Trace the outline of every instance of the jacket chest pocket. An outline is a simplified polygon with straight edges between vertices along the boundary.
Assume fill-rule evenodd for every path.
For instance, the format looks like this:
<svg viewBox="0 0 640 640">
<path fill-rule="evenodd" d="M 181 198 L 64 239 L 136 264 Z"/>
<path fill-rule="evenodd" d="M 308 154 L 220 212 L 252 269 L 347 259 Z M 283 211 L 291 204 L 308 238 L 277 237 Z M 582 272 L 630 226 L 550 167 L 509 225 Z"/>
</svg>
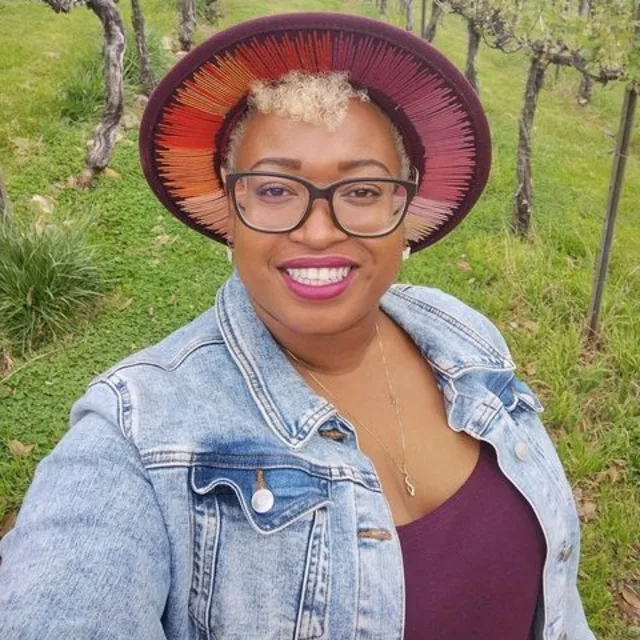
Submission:
<svg viewBox="0 0 640 640">
<path fill-rule="evenodd" d="M 299 467 L 234 467 L 203 464 L 193 467 L 191 474 L 192 510 L 193 569 L 189 603 L 190 616 L 196 627 L 198 638 L 224 640 L 316 639 L 325 638 L 325 623 L 329 583 L 329 553 L 327 511 L 329 500 L 329 482 Z"/>
</svg>

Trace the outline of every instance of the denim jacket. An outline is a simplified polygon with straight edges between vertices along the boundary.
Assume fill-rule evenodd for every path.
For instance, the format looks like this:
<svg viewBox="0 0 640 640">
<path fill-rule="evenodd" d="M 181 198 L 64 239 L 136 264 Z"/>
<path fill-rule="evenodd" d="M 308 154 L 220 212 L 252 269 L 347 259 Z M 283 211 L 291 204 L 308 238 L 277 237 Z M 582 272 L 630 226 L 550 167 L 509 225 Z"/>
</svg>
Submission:
<svg viewBox="0 0 640 640">
<path fill-rule="evenodd" d="M 215 306 L 156 345 L 135 354 L 93 381 L 72 410 L 70 429 L 51 454 L 40 463 L 13 530 L 0 543 L 0 638 L 15 640 L 73 639 L 286 640 L 402 640 L 404 620 L 404 583 L 401 550 L 389 508 L 371 460 L 360 451 L 353 427 L 324 399 L 316 395 L 297 374 L 256 315 L 240 280 L 234 274 L 219 291 Z M 435 289 L 396 284 L 382 297 L 381 308 L 409 334 L 432 366 L 444 398 L 450 427 L 494 446 L 500 468 L 531 505 L 544 532 L 547 548 L 542 591 L 535 617 L 535 638 L 550 640 L 587 640 L 592 638 L 576 587 L 579 551 L 579 523 L 570 488 L 553 445 L 538 417 L 541 407 L 533 393 L 514 376 L 514 366 L 504 341 L 491 322 L 456 299 Z"/>
</svg>

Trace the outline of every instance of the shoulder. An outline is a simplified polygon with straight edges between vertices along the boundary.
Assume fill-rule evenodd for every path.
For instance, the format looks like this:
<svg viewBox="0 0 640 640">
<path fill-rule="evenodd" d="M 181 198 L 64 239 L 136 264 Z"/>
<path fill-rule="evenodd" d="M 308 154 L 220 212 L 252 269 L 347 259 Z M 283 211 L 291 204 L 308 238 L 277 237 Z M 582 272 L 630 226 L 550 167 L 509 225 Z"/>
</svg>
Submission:
<svg viewBox="0 0 640 640">
<path fill-rule="evenodd" d="M 159 342 L 127 357 L 93 379 L 84 395 L 74 405 L 71 415 L 72 426 L 87 414 L 98 415 L 117 425 L 125 437 L 135 442 L 139 448 L 144 443 L 150 446 L 158 439 L 170 434 L 179 426 L 189 430 L 198 418 L 195 404 L 208 402 L 213 390 L 237 386 L 235 371 L 217 324 L 215 307 L 212 307 Z"/>
<path fill-rule="evenodd" d="M 214 306 L 190 322 L 176 330 L 157 343 L 143 349 L 127 357 L 111 367 L 100 376 L 101 378 L 121 374 L 126 375 L 127 370 L 145 368 L 153 368 L 169 372 L 177 370 L 191 358 L 203 351 L 214 350 L 224 344 L 222 336 L 219 330 Z"/>
</svg>

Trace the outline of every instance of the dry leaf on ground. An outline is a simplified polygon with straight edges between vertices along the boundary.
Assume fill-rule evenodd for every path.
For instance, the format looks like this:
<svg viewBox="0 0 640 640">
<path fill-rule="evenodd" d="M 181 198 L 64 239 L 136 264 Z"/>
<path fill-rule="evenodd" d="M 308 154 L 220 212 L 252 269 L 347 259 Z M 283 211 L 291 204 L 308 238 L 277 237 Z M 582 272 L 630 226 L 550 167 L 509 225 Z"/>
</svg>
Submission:
<svg viewBox="0 0 640 640">
<path fill-rule="evenodd" d="M 42 145 L 41 141 L 33 141 L 27 138 L 21 137 L 10 138 L 9 143 L 14 151 L 14 155 L 18 162 L 18 164 L 23 164 L 28 161 L 31 157 L 42 149 Z"/>
<path fill-rule="evenodd" d="M 136 105 L 141 111 L 145 108 L 147 104 L 149 99 L 146 95 L 142 94 L 138 94 L 137 96 L 136 94 L 135 101 Z"/>
<path fill-rule="evenodd" d="M 615 483 L 622 479 L 624 479 L 626 474 L 626 460 L 613 460 L 608 468 L 596 474 L 595 479 L 596 484 L 601 484 L 607 481 L 611 483 Z"/>
<path fill-rule="evenodd" d="M 5 517 L 3 521 L 0 525 L 0 539 L 4 537 L 15 525 L 17 517 L 17 512 L 11 510 Z"/>
<path fill-rule="evenodd" d="M 13 367 L 15 362 L 11 355 L 6 351 L 0 349 L 0 374 L 5 374 L 11 371 Z"/>
<path fill-rule="evenodd" d="M 621 609 L 630 621 L 636 624 L 640 623 L 640 596 L 632 586 L 627 584 L 621 584 L 619 588 L 619 593 L 620 597 L 618 602 Z"/>
<path fill-rule="evenodd" d="M 592 494 L 580 487 L 576 487 L 573 492 L 579 517 L 584 522 L 588 522 L 596 517 L 597 509 L 597 504 Z"/>
<path fill-rule="evenodd" d="M 539 326 L 537 322 L 530 320 L 525 320 L 521 322 L 526 333 L 530 335 L 537 333 Z"/>
<path fill-rule="evenodd" d="M 166 245 L 172 240 L 171 236 L 166 234 L 163 234 L 156 237 L 154 244 L 157 247 L 161 247 Z"/>
<path fill-rule="evenodd" d="M 2 384 L 0 384 L 0 399 L 8 398 L 14 394 L 14 389 L 8 385 Z"/>
<path fill-rule="evenodd" d="M 55 203 L 54 199 L 49 196 L 34 195 L 31 199 L 31 202 L 36 205 L 40 212 L 44 214 L 51 214 L 54 208 Z"/>
<path fill-rule="evenodd" d="M 30 139 L 23 137 L 16 137 L 8 139 L 11 146 L 16 152 L 17 154 L 28 155 L 31 147 L 31 143 Z"/>
<path fill-rule="evenodd" d="M 122 115 L 121 123 L 124 130 L 129 130 L 137 128 L 140 124 L 140 120 L 137 114 L 132 112 L 127 112 Z"/>
<path fill-rule="evenodd" d="M 26 445 L 18 440 L 9 440 L 7 445 L 12 454 L 17 457 L 24 457 L 30 454 L 34 449 L 36 445 L 32 444 Z"/>
<path fill-rule="evenodd" d="M 170 36 L 163 36 L 161 40 L 161 44 L 163 49 L 166 51 L 173 51 L 175 46 L 176 46 L 173 40 Z"/>
<path fill-rule="evenodd" d="M 470 265 L 466 260 L 462 259 L 463 260 L 458 261 L 457 265 L 456 265 L 458 269 L 464 272 L 466 272 L 470 270 Z"/>
</svg>

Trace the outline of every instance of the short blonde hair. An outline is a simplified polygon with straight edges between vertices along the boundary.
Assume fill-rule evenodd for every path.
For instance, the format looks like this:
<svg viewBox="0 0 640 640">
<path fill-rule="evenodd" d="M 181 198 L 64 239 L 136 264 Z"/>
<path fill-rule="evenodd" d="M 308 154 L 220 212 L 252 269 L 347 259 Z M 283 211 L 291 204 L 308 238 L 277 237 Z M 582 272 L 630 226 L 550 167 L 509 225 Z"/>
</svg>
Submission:
<svg viewBox="0 0 640 640">
<path fill-rule="evenodd" d="M 291 71 L 276 82 L 255 81 L 251 84 L 248 99 L 248 111 L 244 118 L 234 127 L 230 134 L 225 163 L 227 171 L 232 172 L 235 167 L 237 149 L 244 135 L 249 118 L 253 113 L 273 114 L 293 120 L 324 127 L 329 131 L 335 131 L 346 118 L 349 101 L 353 99 L 363 102 L 370 102 L 370 98 L 365 90 L 357 90 L 349 83 L 347 74 L 343 72 L 317 73 L 304 73 L 297 71 Z M 397 150 L 401 166 L 401 177 L 407 179 L 410 169 L 410 163 L 400 133 L 394 124 L 390 122 L 392 137 Z"/>
</svg>

